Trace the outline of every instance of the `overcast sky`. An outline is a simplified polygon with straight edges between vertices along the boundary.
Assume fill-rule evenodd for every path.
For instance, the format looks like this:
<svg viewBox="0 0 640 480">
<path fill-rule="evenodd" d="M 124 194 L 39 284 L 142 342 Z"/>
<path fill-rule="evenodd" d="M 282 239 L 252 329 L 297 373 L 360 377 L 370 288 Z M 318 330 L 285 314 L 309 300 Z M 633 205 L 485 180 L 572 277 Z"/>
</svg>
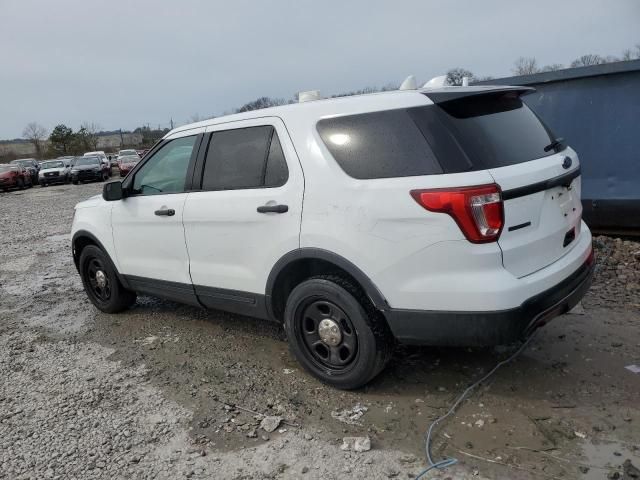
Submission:
<svg viewBox="0 0 640 480">
<path fill-rule="evenodd" d="M 517 56 L 535 56 L 541 64 L 566 63 L 583 54 L 617 55 L 640 42 L 640 0 L 535 0 L 527 2 L 508 0 L 458 1 L 405 0 L 401 2 L 362 0 L 355 1 L 301 0 L 244 1 L 148 0 L 0 0 L 0 139 L 20 137 L 27 122 L 37 121 L 49 129 L 62 122 L 75 130 L 83 120 L 97 123 L 105 130 L 134 128 L 142 124 L 168 126 L 171 117 L 177 124 L 186 123 L 194 115 L 219 115 L 260 96 L 291 97 L 296 91 L 318 89 L 325 95 L 396 82 L 413 73 L 421 82 L 459 65 L 479 75 L 508 76 Z"/>
</svg>

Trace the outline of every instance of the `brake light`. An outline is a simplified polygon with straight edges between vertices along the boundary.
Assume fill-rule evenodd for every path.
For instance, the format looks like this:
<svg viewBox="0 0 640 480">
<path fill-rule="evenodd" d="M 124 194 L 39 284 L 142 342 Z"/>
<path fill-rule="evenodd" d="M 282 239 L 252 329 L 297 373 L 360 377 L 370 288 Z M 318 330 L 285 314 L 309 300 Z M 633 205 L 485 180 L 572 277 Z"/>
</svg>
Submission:
<svg viewBox="0 0 640 480">
<path fill-rule="evenodd" d="M 474 243 L 485 243 L 497 241 L 504 224 L 504 218 L 503 203 L 499 186 L 495 184 L 481 186 L 444 189 L 414 190 L 410 192 L 413 198 L 423 207 L 432 212 L 449 214 L 456 222 L 467 239 Z"/>
</svg>

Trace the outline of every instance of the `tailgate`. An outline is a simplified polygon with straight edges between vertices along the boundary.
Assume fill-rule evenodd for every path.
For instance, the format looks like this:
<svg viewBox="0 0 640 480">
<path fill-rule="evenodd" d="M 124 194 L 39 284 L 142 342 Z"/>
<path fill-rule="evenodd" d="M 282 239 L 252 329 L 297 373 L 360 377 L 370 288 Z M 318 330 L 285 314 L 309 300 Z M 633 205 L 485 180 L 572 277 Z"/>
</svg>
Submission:
<svg viewBox="0 0 640 480">
<path fill-rule="evenodd" d="M 503 254 L 503 266 L 517 277 L 522 277 L 546 267 L 566 254 L 577 244 L 576 240 L 580 234 L 582 207 L 580 199 L 580 170 L 577 154 L 569 148 L 552 156 L 511 166 L 488 170 L 503 191 L 505 223 L 498 242 Z"/>
</svg>

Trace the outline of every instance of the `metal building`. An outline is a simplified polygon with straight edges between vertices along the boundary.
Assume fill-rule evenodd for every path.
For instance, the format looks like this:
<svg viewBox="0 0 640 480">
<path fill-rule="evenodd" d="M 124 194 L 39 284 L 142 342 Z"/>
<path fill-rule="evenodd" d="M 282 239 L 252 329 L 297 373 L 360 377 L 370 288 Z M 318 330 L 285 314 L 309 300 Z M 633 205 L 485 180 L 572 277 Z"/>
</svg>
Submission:
<svg viewBox="0 0 640 480">
<path fill-rule="evenodd" d="M 537 91 L 523 97 L 528 106 L 538 114 L 558 137 L 563 137 L 568 144 L 578 152 L 582 168 L 582 195 L 585 220 L 593 230 L 626 231 L 640 229 L 640 59 L 585 67 L 574 68 L 523 76 L 510 77 L 485 81 L 477 84 L 500 84 L 533 86 Z"/>
</svg>

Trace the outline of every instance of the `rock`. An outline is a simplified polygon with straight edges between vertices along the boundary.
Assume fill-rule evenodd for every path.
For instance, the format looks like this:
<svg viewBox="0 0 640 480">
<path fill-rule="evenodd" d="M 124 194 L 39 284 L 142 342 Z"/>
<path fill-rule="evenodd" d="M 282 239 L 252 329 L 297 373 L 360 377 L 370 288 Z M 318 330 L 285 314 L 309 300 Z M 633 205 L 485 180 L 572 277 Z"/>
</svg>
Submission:
<svg viewBox="0 0 640 480">
<path fill-rule="evenodd" d="M 331 414 L 332 418 L 344 423 L 352 425 L 361 425 L 361 423 L 357 421 L 368 411 L 368 407 L 362 405 L 358 403 L 353 407 L 349 409 L 344 409 L 340 411 L 332 411 Z"/>
<path fill-rule="evenodd" d="M 632 479 L 640 479 L 640 469 L 636 468 L 632 463 L 630 459 L 626 459 L 623 464 L 623 471 L 625 476 L 625 480 Z"/>
<path fill-rule="evenodd" d="M 252 429 L 245 435 L 249 438 L 257 438 L 257 433 L 255 428 L 253 429 Z"/>
<path fill-rule="evenodd" d="M 309 469 L 307 466 L 305 466 L 301 469 L 301 473 L 304 474 L 308 473 Z"/>
<path fill-rule="evenodd" d="M 476 427 L 481 428 L 483 427 L 485 423 L 483 419 L 480 419 L 476 421 L 475 424 Z"/>
<path fill-rule="evenodd" d="M 268 433 L 274 432 L 279 426 L 282 421 L 282 417 L 276 416 L 265 416 L 262 420 L 260 424 L 260 428 Z"/>
<path fill-rule="evenodd" d="M 369 451 L 371 448 L 370 438 L 368 436 L 364 437 L 343 437 L 343 443 L 340 448 L 345 451 L 353 451 L 359 453 Z"/>
</svg>

